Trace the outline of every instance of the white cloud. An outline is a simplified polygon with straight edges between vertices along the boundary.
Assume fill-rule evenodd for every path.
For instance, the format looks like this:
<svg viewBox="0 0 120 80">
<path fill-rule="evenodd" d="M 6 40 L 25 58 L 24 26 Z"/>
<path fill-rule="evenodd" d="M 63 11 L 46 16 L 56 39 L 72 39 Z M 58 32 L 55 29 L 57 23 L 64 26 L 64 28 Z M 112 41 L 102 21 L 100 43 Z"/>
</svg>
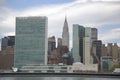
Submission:
<svg viewBox="0 0 120 80">
<path fill-rule="evenodd" d="M 116 28 L 114 29 L 113 29 L 106 33 L 102 34 L 101 34 L 99 38 L 106 41 L 108 40 L 119 39 L 120 39 L 120 28 Z"/>
<path fill-rule="evenodd" d="M 66 13 L 67 15 L 69 27 L 70 37 L 72 37 L 72 25 L 75 24 L 81 24 L 87 26 L 96 27 L 105 24 L 119 24 L 120 18 L 119 13 L 120 15 L 120 3 L 97 3 L 85 3 L 78 1 L 73 1 L 73 2 L 62 4 L 52 5 L 44 6 L 32 7 L 25 9 L 18 11 L 20 10 L 9 9 L 11 8 L 0 7 L 0 36 L 1 34 L 8 35 L 14 35 L 15 29 L 15 17 L 18 16 L 48 16 L 48 31 L 49 29 L 48 35 L 50 36 L 55 35 L 57 37 L 61 37 L 62 33 L 63 26 L 65 15 Z M 101 36 L 101 38 L 105 40 L 113 38 L 115 34 L 113 32 L 113 37 L 107 36 L 108 38 Z M 118 37 L 119 35 L 120 33 L 118 33 Z"/>
</svg>

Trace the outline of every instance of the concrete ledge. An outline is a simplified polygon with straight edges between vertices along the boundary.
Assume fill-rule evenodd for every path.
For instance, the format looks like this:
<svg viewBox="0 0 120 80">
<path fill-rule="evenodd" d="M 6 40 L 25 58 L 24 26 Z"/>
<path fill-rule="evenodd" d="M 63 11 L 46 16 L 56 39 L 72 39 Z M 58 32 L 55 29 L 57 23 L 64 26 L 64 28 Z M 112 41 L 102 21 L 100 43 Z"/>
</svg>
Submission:
<svg viewBox="0 0 120 80">
<path fill-rule="evenodd" d="M 104 78 L 102 77 L 111 78 L 120 78 L 120 74 L 114 73 L 116 74 L 110 73 L 26 73 L 18 72 L 20 73 L 16 72 L 18 73 L 0 73 L 0 77 L 97 77 Z"/>
</svg>

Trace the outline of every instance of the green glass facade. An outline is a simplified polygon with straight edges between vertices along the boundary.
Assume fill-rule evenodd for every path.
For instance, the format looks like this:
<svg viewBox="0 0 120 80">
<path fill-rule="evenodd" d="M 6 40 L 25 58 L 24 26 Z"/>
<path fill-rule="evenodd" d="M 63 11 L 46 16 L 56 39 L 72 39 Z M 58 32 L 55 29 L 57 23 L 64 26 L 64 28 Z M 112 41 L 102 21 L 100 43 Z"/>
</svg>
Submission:
<svg viewBox="0 0 120 80">
<path fill-rule="evenodd" d="M 41 17 L 17 17 L 16 20 L 16 31 L 15 46 L 14 64 L 15 68 L 16 67 L 28 65 L 46 64 L 47 64 L 47 28 L 48 22 L 47 17 L 43 17 L 45 16 Z"/>
<path fill-rule="evenodd" d="M 85 37 L 90 37 L 91 39 L 91 27 L 86 27 L 85 30 Z"/>
<path fill-rule="evenodd" d="M 103 71 L 108 71 L 112 68 L 113 60 L 112 62 L 112 57 L 110 56 L 105 56 L 101 57 L 101 66 Z"/>
<path fill-rule="evenodd" d="M 85 34 L 84 35 L 85 31 L 85 28 L 84 27 L 77 24 L 74 24 L 73 27 L 73 47 L 72 51 L 74 62 L 82 62 L 83 64 L 83 38 Z"/>
</svg>

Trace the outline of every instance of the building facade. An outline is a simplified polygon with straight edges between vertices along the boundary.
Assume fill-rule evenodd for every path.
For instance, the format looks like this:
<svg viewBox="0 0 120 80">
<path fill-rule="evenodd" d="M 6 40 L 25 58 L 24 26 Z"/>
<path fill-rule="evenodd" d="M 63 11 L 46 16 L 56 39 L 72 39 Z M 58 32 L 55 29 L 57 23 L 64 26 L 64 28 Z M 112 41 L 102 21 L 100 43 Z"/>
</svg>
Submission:
<svg viewBox="0 0 120 80">
<path fill-rule="evenodd" d="M 101 59 L 102 53 L 101 55 L 102 49 L 101 50 L 102 45 L 102 41 L 100 40 L 95 40 L 97 41 L 93 41 L 92 44 L 92 53 L 91 54 L 93 58 L 93 64 L 98 64 L 98 68 L 100 72 L 101 70 Z"/>
<path fill-rule="evenodd" d="M 96 63 L 100 63 L 101 53 L 102 41 L 100 40 L 95 40 L 97 41 L 93 41 L 92 45 L 92 49 L 93 61 L 94 65 Z M 94 49 L 94 50 L 93 51 L 93 49 Z"/>
<path fill-rule="evenodd" d="M 9 53 L 11 54 L 5 53 L 4 54 L 0 54 L 0 69 L 3 70 L 11 70 L 14 65 L 14 54 L 12 53 L 13 54 Z M 2 51 L 2 53 L 3 53 L 3 52 Z"/>
<path fill-rule="evenodd" d="M 46 42 L 48 42 L 47 37 L 47 33 L 48 21 L 47 17 L 43 16 L 39 16 L 41 17 L 17 17 L 16 20 L 16 31 L 15 46 L 14 62 L 14 66 L 17 67 L 19 67 L 27 65 L 32 65 L 45 64 L 46 66 L 47 62 L 47 50 L 48 46 L 47 48 L 48 43 Z"/>
<path fill-rule="evenodd" d="M 83 54 L 84 54 L 83 58 L 84 62 L 83 60 L 84 64 L 92 64 L 93 62 L 93 60 L 91 54 L 92 45 L 91 34 L 91 28 L 90 27 L 86 27 L 85 30 L 85 36 L 83 40 Z"/>
<path fill-rule="evenodd" d="M 83 40 L 85 33 L 84 35 L 85 31 L 85 28 L 84 27 L 77 24 L 74 24 L 73 27 L 73 47 L 72 51 L 73 59 L 74 62 L 82 62 L 83 64 Z"/>
<path fill-rule="evenodd" d="M 51 36 L 53 37 L 49 37 L 48 40 L 48 52 L 49 52 L 53 51 L 56 47 L 56 45 L 55 36 Z"/>
<path fill-rule="evenodd" d="M 90 42 L 90 38 L 89 37 L 85 37 L 83 40 L 83 47 L 84 45 L 83 52 L 84 56 L 83 57 L 83 63 L 86 64 L 91 64 L 91 53 L 90 44 L 91 46 Z"/>
<path fill-rule="evenodd" d="M 5 50 L 8 46 L 14 46 L 15 44 L 15 36 L 8 36 L 3 38 L 2 37 L 1 46 L 1 50 Z"/>
<path fill-rule="evenodd" d="M 119 48 L 117 44 L 118 43 L 114 43 L 112 47 L 112 55 L 113 63 L 115 64 L 119 64 Z"/>
<path fill-rule="evenodd" d="M 62 45 L 62 38 L 58 38 L 57 43 L 57 47 L 61 47 Z"/>
<path fill-rule="evenodd" d="M 9 38 L 6 37 L 2 38 L 1 43 L 1 50 L 5 50 L 8 45 L 8 39 Z"/>
<path fill-rule="evenodd" d="M 91 28 L 91 36 L 92 42 L 97 40 L 98 38 L 98 33 L 97 28 Z"/>
<path fill-rule="evenodd" d="M 65 17 L 64 27 L 63 25 L 62 39 L 62 44 L 63 46 L 67 46 L 69 50 L 69 30 L 67 20 Z"/>
<path fill-rule="evenodd" d="M 102 57 L 101 58 L 101 70 L 102 72 L 106 72 L 110 70 L 113 64 L 112 57 L 110 56 L 104 56 Z"/>
<path fill-rule="evenodd" d="M 107 56 L 107 48 L 104 43 L 103 45 L 102 43 L 101 52 L 101 56 Z"/>
<path fill-rule="evenodd" d="M 102 50 L 101 54 L 102 52 L 101 59 L 102 64 L 101 62 L 102 67 L 101 67 L 103 71 L 106 70 L 110 70 L 112 66 L 120 64 L 119 63 L 119 48 L 117 44 L 118 43 L 108 43 L 107 46 L 103 45 L 102 46 Z M 103 61 L 102 60 L 104 60 L 104 64 Z"/>
<path fill-rule="evenodd" d="M 107 46 L 107 56 L 112 56 L 112 43 L 108 43 Z"/>
</svg>

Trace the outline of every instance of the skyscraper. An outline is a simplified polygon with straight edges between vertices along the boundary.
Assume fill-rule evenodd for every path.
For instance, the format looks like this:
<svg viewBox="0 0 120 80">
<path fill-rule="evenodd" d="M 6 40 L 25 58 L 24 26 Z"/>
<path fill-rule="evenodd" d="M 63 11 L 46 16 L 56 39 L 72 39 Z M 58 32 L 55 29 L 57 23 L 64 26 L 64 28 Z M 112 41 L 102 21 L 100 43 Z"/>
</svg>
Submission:
<svg viewBox="0 0 120 80">
<path fill-rule="evenodd" d="M 97 35 L 97 29 L 96 28 L 86 27 L 85 30 L 85 36 L 83 40 L 84 41 L 83 44 L 84 49 L 83 47 L 84 51 L 83 49 L 84 53 L 83 52 L 84 55 L 84 63 L 87 64 L 92 64 L 93 63 L 93 59 L 91 53 L 92 47 L 92 43 L 97 40 L 98 36 Z M 95 49 L 95 48 L 94 47 L 94 49 Z"/>
<path fill-rule="evenodd" d="M 83 64 L 83 39 L 85 35 L 84 32 L 85 34 L 85 28 L 84 27 L 77 24 L 74 24 L 73 27 L 73 47 L 72 51 L 73 57 L 74 62 L 82 62 Z"/>
<path fill-rule="evenodd" d="M 107 48 L 104 43 L 103 45 L 102 43 L 101 50 L 101 54 L 102 58 L 103 56 L 107 56 Z"/>
<path fill-rule="evenodd" d="M 92 46 L 92 52 L 93 58 L 94 60 L 93 61 L 94 65 L 96 63 L 100 63 L 100 59 L 102 55 L 101 53 L 102 49 L 101 46 L 102 48 L 102 41 L 100 40 L 95 40 L 97 41 L 93 41 Z M 94 52 L 93 50 L 94 48 L 95 50 Z"/>
<path fill-rule="evenodd" d="M 27 65 L 34 65 L 43 64 L 47 64 L 47 47 L 48 49 L 47 44 L 48 46 L 47 41 L 48 43 L 47 36 L 47 30 L 48 22 L 47 17 L 42 16 L 40 17 L 17 17 L 16 20 L 16 31 L 15 46 L 14 64 L 15 67 L 19 67 Z"/>
<path fill-rule="evenodd" d="M 1 45 L 1 49 L 4 50 L 9 46 L 14 46 L 15 44 L 15 36 L 8 36 L 3 38 L 2 37 Z"/>
<path fill-rule="evenodd" d="M 5 50 L 8 45 L 8 39 L 9 38 L 6 37 L 2 38 L 1 43 L 1 50 Z"/>
<path fill-rule="evenodd" d="M 112 56 L 112 43 L 108 43 L 107 48 L 107 56 Z"/>
<path fill-rule="evenodd" d="M 93 59 L 93 64 L 98 64 L 98 70 L 101 71 L 101 57 L 102 53 L 101 55 L 102 50 L 101 46 L 102 48 L 102 41 L 100 40 L 95 40 L 97 41 L 93 41 L 92 44 L 92 54 L 91 52 Z"/>
<path fill-rule="evenodd" d="M 91 64 L 91 51 L 90 44 L 91 46 L 90 42 L 90 38 L 88 37 L 84 37 L 83 42 L 84 46 L 83 44 L 84 49 L 83 47 L 84 60 L 84 62 L 83 60 L 84 64 Z"/>
<path fill-rule="evenodd" d="M 98 33 L 97 28 L 91 28 L 91 36 L 92 42 L 97 40 L 98 38 Z"/>
<path fill-rule="evenodd" d="M 115 64 L 119 64 L 119 48 L 117 44 L 118 43 L 114 43 L 114 45 L 112 47 L 112 55 L 113 63 Z"/>
<path fill-rule="evenodd" d="M 62 38 L 58 38 L 57 43 L 57 47 L 61 47 L 62 45 Z"/>
<path fill-rule="evenodd" d="M 48 52 L 49 52 L 53 51 L 56 47 L 56 45 L 55 36 L 51 36 L 53 37 L 49 37 L 48 40 Z"/>
<path fill-rule="evenodd" d="M 63 46 L 67 46 L 69 50 L 69 32 L 67 20 L 65 17 L 64 27 L 63 25 L 62 39 L 62 44 Z"/>
<path fill-rule="evenodd" d="M 91 50 L 92 46 L 91 35 L 91 28 L 90 27 L 86 27 L 85 30 L 85 36 L 83 40 L 83 47 L 84 61 L 83 60 L 84 64 L 91 64 L 92 63 Z"/>
</svg>

